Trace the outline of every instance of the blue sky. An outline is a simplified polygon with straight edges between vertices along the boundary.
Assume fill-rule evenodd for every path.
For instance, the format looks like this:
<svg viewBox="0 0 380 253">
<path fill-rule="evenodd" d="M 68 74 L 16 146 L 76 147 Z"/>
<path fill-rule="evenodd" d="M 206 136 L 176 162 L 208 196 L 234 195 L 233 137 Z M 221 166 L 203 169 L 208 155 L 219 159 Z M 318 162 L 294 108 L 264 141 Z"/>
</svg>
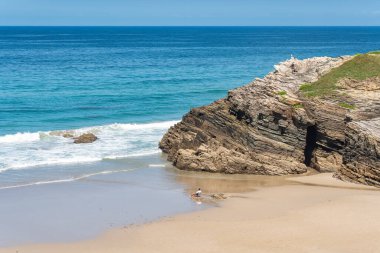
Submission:
<svg viewBox="0 0 380 253">
<path fill-rule="evenodd" d="M 0 0 L 0 25 L 133 25 L 259 25 L 380 25 L 380 0 L 266 0 L 130 0 Z"/>
</svg>

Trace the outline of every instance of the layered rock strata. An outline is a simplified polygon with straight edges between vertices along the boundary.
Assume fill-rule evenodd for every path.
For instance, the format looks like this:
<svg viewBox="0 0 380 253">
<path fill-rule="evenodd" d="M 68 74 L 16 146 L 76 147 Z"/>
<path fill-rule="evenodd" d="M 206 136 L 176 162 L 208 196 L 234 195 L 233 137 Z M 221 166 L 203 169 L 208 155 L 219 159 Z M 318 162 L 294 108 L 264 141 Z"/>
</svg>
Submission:
<svg viewBox="0 0 380 253">
<path fill-rule="evenodd" d="M 169 129 L 160 142 L 159 147 L 168 154 L 168 158 L 178 169 L 228 173 L 243 173 L 269 175 L 301 174 L 307 171 L 309 166 L 321 171 L 335 171 L 338 177 L 374 185 L 380 184 L 379 171 L 379 136 L 380 98 L 379 79 L 368 80 L 361 82 L 355 82 L 351 80 L 341 80 L 339 92 L 344 93 L 345 99 L 354 102 L 357 107 L 353 110 L 342 107 L 336 97 L 314 98 L 305 97 L 299 89 L 302 84 L 314 82 L 334 68 L 338 67 L 353 57 L 348 56 L 339 58 L 319 57 L 303 60 L 293 58 L 275 66 L 275 70 L 263 78 L 229 92 L 227 97 L 209 105 L 193 109 L 183 117 L 182 121 Z"/>
<path fill-rule="evenodd" d="M 367 121 L 352 122 L 347 124 L 346 133 L 346 144 L 347 144 L 343 153 L 343 163 L 336 174 L 336 177 L 345 180 L 371 185 L 380 186 L 380 118 L 378 118 L 373 120 Z"/>
</svg>

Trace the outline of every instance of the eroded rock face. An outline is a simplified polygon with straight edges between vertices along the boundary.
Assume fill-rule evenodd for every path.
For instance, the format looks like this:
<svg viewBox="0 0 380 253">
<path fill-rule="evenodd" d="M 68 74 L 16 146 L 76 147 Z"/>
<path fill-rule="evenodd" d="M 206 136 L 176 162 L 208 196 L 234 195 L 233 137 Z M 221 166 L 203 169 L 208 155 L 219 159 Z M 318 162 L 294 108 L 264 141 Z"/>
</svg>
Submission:
<svg viewBox="0 0 380 253">
<path fill-rule="evenodd" d="M 74 143 L 77 144 L 87 143 L 91 143 L 97 140 L 98 139 L 94 134 L 90 133 L 87 133 L 83 134 L 79 136 L 74 138 Z"/>
<path fill-rule="evenodd" d="M 346 137 L 346 145 L 343 156 L 344 164 L 338 169 L 338 173 L 336 173 L 336 177 L 345 180 L 363 183 L 371 185 L 380 186 L 380 118 L 367 121 L 360 121 L 347 124 Z"/>
<path fill-rule="evenodd" d="M 352 58 L 348 57 L 331 58 L 325 56 L 303 60 L 291 59 L 275 66 L 275 71 L 263 78 L 229 92 L 227 97 L 206 106 L 193 109 L 183 117 L 182 121 L 169 129 L 158 146 L 168 155 L 168 159 L 179 169 L 229 173 L 244 173 L 270 175 L 298 174 L 306 172 L 309 166 L 321 171 L 335 171 L 338 175 L 345 173 L 345 178 L 349 178 L 349 171 L 371 166 L 371 179 L 377 173 L 379 153 L 366 154 L 380 143 L 373 143 L 372 130 L 364 131 L 363 123 L 380 116 L 380 95 L 377 86 L 377 79 L 367 81 L 365 85 L 353 84 L 346 80 L 340 84 L 347 92 L 347 96 L 359 106 L 353 111 L 339 106 L 335 98 L 313 99 L 303 97 L 299 90 L 300 85 L 317 81 L 323 75 Z M 353 144 L 349 141 L 356 135 L 356 131 L 369 133 Z M 353 162 L 360 157 L 367 157 L 371 162 L 359 165 Z M 354 154 L 355 147 L 362 144 L 366 147 Z M 369 138 L 372 144 L 363 144 Z M 380 182 L 377 178 L 370 182 Z M 362 90 L 357 92 L 359 86 Z M 362 122 L 355 124 L 356 120 Z M 357 180 L 357 175 L 352 180 Z"/>
</svg>

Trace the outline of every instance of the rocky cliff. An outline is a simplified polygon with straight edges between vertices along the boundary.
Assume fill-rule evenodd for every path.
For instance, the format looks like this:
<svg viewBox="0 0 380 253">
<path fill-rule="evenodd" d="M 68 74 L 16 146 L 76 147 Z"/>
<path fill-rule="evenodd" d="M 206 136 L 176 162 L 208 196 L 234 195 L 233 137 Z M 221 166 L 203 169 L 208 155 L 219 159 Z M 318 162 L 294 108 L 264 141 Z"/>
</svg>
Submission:
<svg viewBox="0 0 380 253">
<path fill-rule="evenodd" d="M 349 56 L 336 58 L 322 57 L 300 60 L 293 58 L 275 66 L 275 70 L 262 79 L 257 79 L 249 84 L 229 92 L 227 97 L 219 100 L 207 106 L 193 109 L 183 117 L 182 121 L 169 129 L 158 146 L 168 155 L 168 160 L 180 169 L 228 173 L 244 173 L 268 175 L 300 174 L 306 172 L 309 166 L 319 171 L 334 171 L 338 178 L 380 186 L 380 75 L 380 54 L 366 54 L 353 57 Z"/>
</svg>

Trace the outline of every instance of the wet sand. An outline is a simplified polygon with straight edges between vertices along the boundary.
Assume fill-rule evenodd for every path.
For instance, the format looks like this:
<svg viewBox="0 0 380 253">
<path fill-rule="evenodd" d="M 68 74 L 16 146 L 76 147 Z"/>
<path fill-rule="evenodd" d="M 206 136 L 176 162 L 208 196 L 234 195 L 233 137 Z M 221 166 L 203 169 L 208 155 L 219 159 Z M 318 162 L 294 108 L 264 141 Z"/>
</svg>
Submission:
<svg viewBox="0 0 380 253">
<path fill-rule="evenodd" d="M 100 235 L 111 229 L 123 227 L 133 224 L 141 224 L 157 220 L 161 218 L 187 212 L 197 211 L 217 205 L 216 201 L 208 201 L 199 205 L 189 197 L 196 188 L 201 187 L 205 193 L 222 192 L 228 192 L 235 193 L 254 190 L 260 187 L 282 185 L 285 181 L 284 177 L 251 176 L 247 175 L 227 175 L 179 171 L 168 163 L 163 155 L 157 154 L 148 156 L 134 157 L 118 160 L 108 160 L 102 162 L 70 166 L 39 168 L 34 171 L 42 173 L 49 170 L 82 173 L 87 172 L 115 171 L 115 173 L 93 173 L 96 175 L 68 182 L 35 184 L 24 186 L 7 187 L 12 178 L 18 179 L 16 170 L 8 177 L 2 173 L 0 180 L 0 186 L 5 184 L 5 188 L 0 188 L 0 247 L 11 247 L 17 245 L 48 243 L 67 243 L 91 239 Z"/>
<path fill-rule="evenodd" d="M 32 245 L 1 249 L 0 253 L 7 252 L 27 252 L 34 253 L 55 252 L 59 253 L 70 252 L 93 252 L 97 253 L 136 252 L 142 253 L 147 252 L 269 252 L 356 252 L 377 252 L 380 247 L 380 241 L 376 239 L 380 233 L 380 191 L 374 188 L 348 183 L 343 183 L 333 178 L 331 174 L 319 174 L 310 176 L 285 179 L 291 184 L 281 184 L 268 187 L 260 187 L 255 191 L 230 194 L 231 198 L 220 202 L 220 207 L 212 208 L 200 211 L 176 216 L 147 224 L 114 229 L 94 239 L 72 243 Z M 196 180 L 193 175 L 178 175 L 185 182 Z"/>
<path fill-rule="evenodd" d="M 89 239 L 99 236 L 109 229 L 148 222 L 170 215 L 204 209 L 204 205 L 199 206 L 188 198 L 187 190 L 182 183 L 178 183 L 173 179 L 174 174 L 164 167 L 165 163 L 159 155 L 148 156 L 102 162 L 84 165 L 80 165 L 65 168 L 75 170 L 82 171 L 90 167 L 97 167 L 91 169 L 101 171 L 119 171 L 115 173 L 101 174 L 68 182 L 40 184 L 22 187 L 0 189 L 0 248 L 23 244 L 48 243 L 64 243 Z M 51 167 L 50 170 L 57 170 L 57 167 Z"/>
</svg>

